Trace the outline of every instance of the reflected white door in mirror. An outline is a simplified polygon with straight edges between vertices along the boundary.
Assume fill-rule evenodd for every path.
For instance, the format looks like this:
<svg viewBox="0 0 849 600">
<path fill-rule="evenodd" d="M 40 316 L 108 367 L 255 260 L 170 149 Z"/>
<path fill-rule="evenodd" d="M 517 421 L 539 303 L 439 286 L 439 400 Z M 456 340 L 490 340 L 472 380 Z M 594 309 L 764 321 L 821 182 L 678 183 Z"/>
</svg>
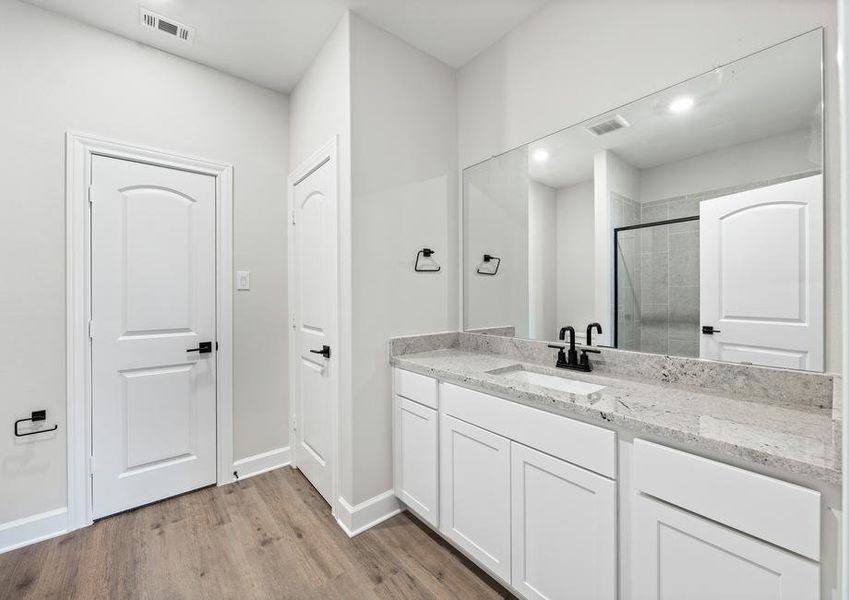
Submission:
<svg viewBox="0 0 849 600">
<path fill-rule="evenodd" d="M 823 370 L 823 280 L 822 175 L 817 175 L 703 201 L 701 205 L 700 227 L 702 358 L 817 371 Z"/>
</svg>

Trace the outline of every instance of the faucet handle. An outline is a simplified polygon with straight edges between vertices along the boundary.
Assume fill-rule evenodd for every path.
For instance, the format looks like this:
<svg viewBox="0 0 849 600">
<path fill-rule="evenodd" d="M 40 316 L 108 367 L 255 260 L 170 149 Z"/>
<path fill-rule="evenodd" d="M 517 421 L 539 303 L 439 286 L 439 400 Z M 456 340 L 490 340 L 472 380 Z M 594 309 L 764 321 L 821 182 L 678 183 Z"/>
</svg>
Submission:
<svg viewBox="0 0 849 600">
<path fill-rule="evenodd" d="M 599 350 L 587 347 L 585 347 L 581 349 L 580 363 L 584 368 L 584 370 L 589 371 L 591 370 L 591 365 L 589 360 L 588 353 L 600 354 L 602 352 Z"/>
<path fill-rule="evenodd" d="M 555 344 L 548 344 L 548 348 L 558 349 L 558 354 L 557 358 L 556 367 L 561 368 L 565 368 L 568 364 L 568 362 L 565 351 L 566 348 L 565 345 Z"/>
</svg>

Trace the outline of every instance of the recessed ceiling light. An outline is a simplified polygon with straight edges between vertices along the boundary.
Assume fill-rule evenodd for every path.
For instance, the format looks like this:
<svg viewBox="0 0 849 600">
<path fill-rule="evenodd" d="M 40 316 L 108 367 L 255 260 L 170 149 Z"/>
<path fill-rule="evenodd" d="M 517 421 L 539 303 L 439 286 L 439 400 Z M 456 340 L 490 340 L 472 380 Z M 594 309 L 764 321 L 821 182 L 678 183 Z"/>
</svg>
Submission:
<svg viewBox="0 0 849 600">
<path fill-rule="evenodd" d="M 674 113 L 678 113 L 685 112 L 689 110 L 693 107 L 695 102 L 692 96 L 683 96 L 674 99 L 670 103 L 668 107 L 670 111 Z"/>
<path fill-rule="evenodd" d="M 534 160 L 541 162 L 547 160 L 549 157 L 549 152 L 544 149 L 537 149 L 533 154 Z"/>
</svg>

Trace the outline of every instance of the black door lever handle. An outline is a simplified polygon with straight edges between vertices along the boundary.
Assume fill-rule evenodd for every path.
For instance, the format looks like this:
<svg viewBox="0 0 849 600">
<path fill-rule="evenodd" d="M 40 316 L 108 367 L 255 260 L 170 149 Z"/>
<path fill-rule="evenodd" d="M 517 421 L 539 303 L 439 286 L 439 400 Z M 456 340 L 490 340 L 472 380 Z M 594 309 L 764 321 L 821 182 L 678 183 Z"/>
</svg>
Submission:
<svg viewBox="0 0 849 600">
<path fill-rule="evenodd" d="M 310 352 L 315 354 L 319 354 L 323 356 L 328 359 L 330 358 L 331 354 L 331 350 L 329 346 L 327 345 L 323 345 L 321 350 L 310 350 Z"/>
<path fill-rule="evenodd" d="M 198 352 L 199 354 L 212 353 L 212 342 L 200 342 L 198 348 L 187 349 L 186 352 Z"/>
</svg>

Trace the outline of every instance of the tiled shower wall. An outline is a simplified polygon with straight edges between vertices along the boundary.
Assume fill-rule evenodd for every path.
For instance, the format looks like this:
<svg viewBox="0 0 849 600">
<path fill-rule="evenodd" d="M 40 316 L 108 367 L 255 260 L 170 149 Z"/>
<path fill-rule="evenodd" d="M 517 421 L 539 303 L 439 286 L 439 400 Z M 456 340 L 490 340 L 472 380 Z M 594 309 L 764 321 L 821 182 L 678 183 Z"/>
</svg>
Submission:
<svg viewBox="0 0 849 600">
<path fill-rule="evenodd" d="M 695 357 L 699 355 L 699 221 L 681 223 L 641 229 L 641 265 L 642 277 L 640 351 Z M 700 198 L 690 196 L 645 203 L 641 208 L 641 223 L 647 223 L 698 215 Z"/>
<path fill-rule="evenodd" d="M 700 340 L 699 239 L 699 222 L 693 221 L 619 233 L 618 261 L 618 348 L 689 357 L 698 357 Z M 700 201 L 814 175 L 821 171 L 811 171 L 753 183 L 681 196 L 640 204 L 617 194 L 611 196 L 613 228 L 639 223 L 648 223 L 698 215 Z"/>
</svg>

